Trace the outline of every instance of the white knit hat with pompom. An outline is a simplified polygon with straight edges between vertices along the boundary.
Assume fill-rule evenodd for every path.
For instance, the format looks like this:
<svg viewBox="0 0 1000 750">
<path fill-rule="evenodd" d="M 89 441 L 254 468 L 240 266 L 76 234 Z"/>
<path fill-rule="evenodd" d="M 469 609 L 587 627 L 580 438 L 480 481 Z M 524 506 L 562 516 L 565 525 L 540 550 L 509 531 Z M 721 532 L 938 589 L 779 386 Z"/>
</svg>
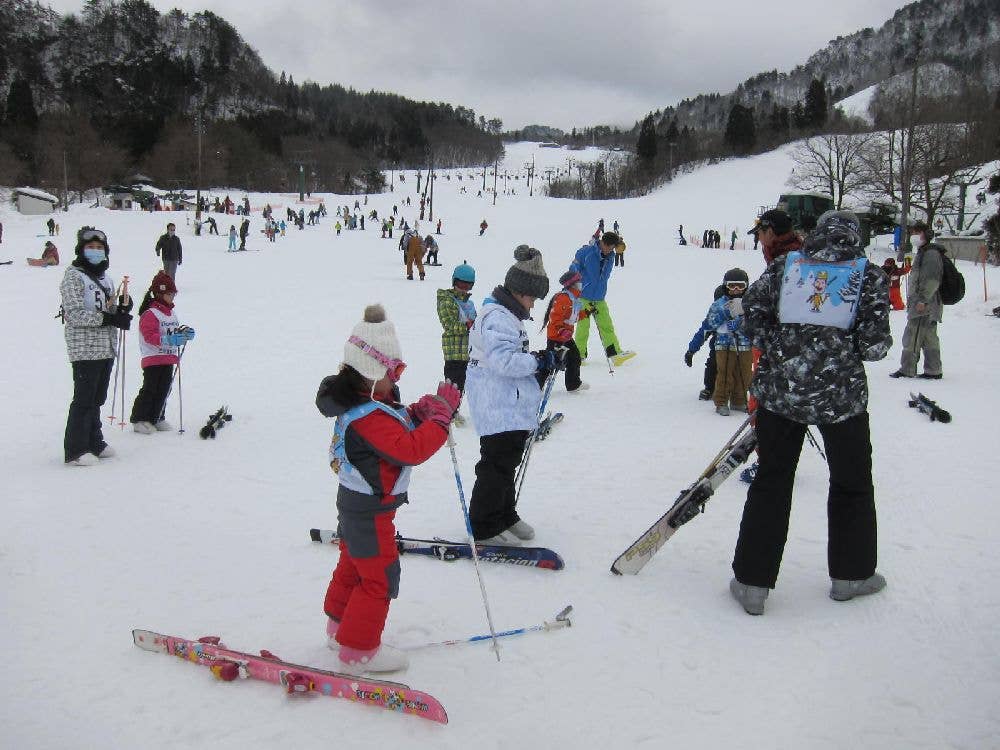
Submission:
<svg viewBox="0 0 1000 750">
<path fill-rule="evenodd" d="M 396 331 L 392 322 L 388 320 L 384 308 L 378 303 L 365 308 L 363 318 L 352 330 L 352 337 L 360 340 L 389 359 L 402 359 L 401 349 Z M 351 366 L 367 379 L 377 381 L 384 377 L 388 368 L 376 358 L 349 339 L 344 346 L 344 363 Z"/>
</svg>

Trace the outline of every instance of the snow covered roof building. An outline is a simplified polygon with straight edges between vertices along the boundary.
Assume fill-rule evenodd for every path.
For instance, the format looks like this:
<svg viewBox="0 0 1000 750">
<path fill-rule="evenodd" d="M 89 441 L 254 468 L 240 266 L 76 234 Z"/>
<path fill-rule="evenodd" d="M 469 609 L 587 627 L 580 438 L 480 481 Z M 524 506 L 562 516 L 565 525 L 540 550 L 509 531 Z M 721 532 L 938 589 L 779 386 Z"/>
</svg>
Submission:
<svg viewBox="0 0 1000 750">
<path fill-rule="evenodd" d="M 44 191 L 26 187 L 20 187 L 14 189 L 13 196 L 14 202 L 19 213 L 29 215 L 42 215 L 52 213 L 55 207 L 59 202 L 58 198 Z"/>
</svg>

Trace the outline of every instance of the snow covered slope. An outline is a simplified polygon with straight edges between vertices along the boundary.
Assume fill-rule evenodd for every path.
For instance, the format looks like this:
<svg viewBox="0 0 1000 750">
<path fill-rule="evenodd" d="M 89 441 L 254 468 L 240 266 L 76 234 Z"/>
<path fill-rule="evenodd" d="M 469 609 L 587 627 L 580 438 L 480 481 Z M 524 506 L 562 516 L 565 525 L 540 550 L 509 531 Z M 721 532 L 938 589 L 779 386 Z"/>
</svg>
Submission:
<svg viewBox="0 0 1000 750">
<path fill-rule="evenodd" d="M 783 570 L 764 617 L 748 618 L 726 591 L 745 487 L 733 480 L 635 577 L 612 577 L 608 565 L 692 481 L 740 423 L 697 401 L 704 351 L 689 370 L 681 358 L 725 270 L 738 265 L 756 277 L 764 263 L 753 249 L 709 250 L 675 244 L 678 224 L 694 237 L 710 227 L 743 240 L 759 206 L 775 202 L 792 166 L 785 150 L 701 169 L 642 199 L 596 203 L 530 198 L 519 180 L 516 196 L 475 197 L 480 181 L 437 180 L 435 215 L 443 217 L 440 268 L 429 268 L 427 281 L 406 281 L 396 244 L 372 229 L 334 234 L 333 208 L 355 198 L 325 196 L 331 217 L 269 245 L 260 234 L 259 208 L 268 200 L 281 215 L 295 195 L 253 195 L 251 252 L 227 255 L 225 237 L 193 236 L 184 214 L 121 213 L 76 207 L 58 216 L 63 263 L 71 259 L 74 229 L 90 223 L 109 231 L 113 275 L 129 274 L 138 293 L 158 269 L 152 246 L 168 221 L 176 220 L 185 247 L 176 306 L 181 320 L 198 329 L 183 361 L 184 435 L 105 430 L 119 457 L 87 470 L 64 467 L 60 448 L 72 383 L 57 312 L 62 268 L 28 268 L 22 258 L 40 253 L 44 221 L 0 209 L 4 229 L 0 272 L 6 355 L 0 368 L 3 484 L 0 578 L 8 677 L 0 691 L 0 746 L 15 748 L 188 748 L 359 747 L 790 748 L 986 748 L 997 743 L 1000 667 L 994 636 L 1000 611 L 995 454 L 1000 322 L 983 314 L 996 304 L 1000 273 L 987 269 L 992 299 L 983 303 L 981 269 L 960 262 L 970 288 L 966 300 L 946 312 L 941 331 L 946 379 L 932 384 L 890 380 L 900 349 L 869 367 L 881 569 L 890 585 L 880 596 L 837 605 L 827 597 L 825 501 L 827 470 L 814 450 L 803 449 Z M 477 301 L 501 281 L 519 242 L 541 248 L 550 278 L 556 279 L 602 219 L 621 222 L 628 266 L 614 272 L 608 296 L 622 344 L 640 354 L 611 377 L 598 359 L 582 370 L 592 390 L 571 398 L 559 386 L 551 403 L 567 417 L 534 452 L 519 509 L 567 563 L 561 573 L 488 565 L 483 570 L 498 628 L 539 624 L 571 602 L 574 627 L 505 641 L 499 665 L 486 643 L 416 652 L 403 681 L 441 698 L 452 719 L 447 728 L 322 697 L 289 700 L 274 685 L 216 682 L 205 669 L 137 650 L 128 633 L 134 626 L 187 636 L 221 635 L 233 649 L 269 649 L 291 661 L 333 668 L 337 659 L 325 646 L 322 598 L 338 553 L 308 540 L 310 526 L 334 527 L 336 482 L 325 461 L 332 424 L 312 406 L 317 384 L 338 366 L 346 337 L 368 302 L 383 301 L 399 331 L 408 368 L 400 386 L 409 401 L 436 387 L 442 366 L 434 293 L 464 259 L 477 267 Z M 400 599 L 392 606 L 385 640 L 402 646 L 469 636 L 487 630 L 472 565 L 404 556 Z M 398 513 L 398 528 L 410 536 L 460 536 L 464 529 L 447 450 L 415 470 L 410 503 Z M 509 147 L 506 168 L 566 162 L 569 152 L 520 144 Z M 906 405 L 909 388 L 920 387 L 954 415 L 950 425 L 934 424 Z M 458 431 L 458 455 L 467 494 L 472 486 L 479 442 L 469 427 Z M 215 441 L 199 441 L 196 429 L 224 402 L 236 416 Z M 141 376 L 136 331 L 131 332 L 123 363 L 129 408 Z M 418 203 L 410 173 L 394 193 L 370 197 L 367 208 L 386 214 L 407 195 Z M 176 426 L 181 394 L 174 392 L 167 413 Z M 902 335 L 903 313 L 893 313 L 893 333 Z M 417 206 L 400 209 L 412 223 Z"/>
</svg>

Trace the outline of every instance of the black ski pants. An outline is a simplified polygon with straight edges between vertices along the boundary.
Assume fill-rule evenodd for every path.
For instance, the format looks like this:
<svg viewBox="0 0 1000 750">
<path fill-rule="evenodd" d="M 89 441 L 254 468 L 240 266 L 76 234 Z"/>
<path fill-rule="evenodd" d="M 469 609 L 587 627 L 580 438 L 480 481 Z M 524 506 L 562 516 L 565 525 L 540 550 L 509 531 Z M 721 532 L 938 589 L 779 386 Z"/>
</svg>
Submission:
<svg viewBox="0 0 1000 750">
<path fill-rule="evenodd" d="M 162 418 L 167 398 L 169 394 L 173 377 L 174 365 L 155 365 L 143 368 L 143 382 L 133 404 L 130 420 L 132 424 L 139 422 L 147 422 L 154 425 Z"/>
<path fill-rule="evenodd" d="M 444 377 L 454 383 L 458 389 L 464 393 L 468 364 L 468 360 L 445 360 L 444 365 Z"/>
<path fill-rule="evenodd" d="M 774 588 L 778 574 L 788 530 L 794 477 L 807 426 L 793 421 L 759 406 L 756 415 L 759 467 L 748 491 L 732 566 L 737 580 L 746 585 Z M 827 506 L 828 524 L 828 570 L 831 578 L 857 580 L 868 578 L 875 572 L 877 551 L 876 514 L 871 470 L 872 464 L 868 413 L 864 412 L 841 422 L 816 426 L 822 436 L 830 472 Z"/>
<path fill-rule="evenodd" d="M 704 372 L 704 389 L 710 392 L 714 392 L 715 384 L 717 373 L 717 365 L 715 343 L 715 338 L 713 335 L 709 341 L 709 352 L 706 360 Z"/>
<path fill-rule="evenodd" d="M 522 459 L 529 430 L 514 430 L 480 437 L 481 456 L 476 468 L 476 481 L 472 492 L 469 511 L 474 538 L 480 540 L 493 537 L 521 520 L 515 509 L 515 491 L 514 480 L 516 471 Z"/>
<path fill-rule="evenodd" d="M 553 350 L 563 346 L 567 349 L 564 360 L 565 368 L 565 386 L 567 391 L 576 391 L 582 383 L 580 373 L 582 359 L 574 338 L 570 338 L 567 342 L 561 342 L 551 339 L 547 340 L 547 350 Z M 540 372 L 536 375 L 540 388 L 544 389 L 548 373 Z"/>
<path fill-rule="evenodd" d="M 84 360 L 71 363 L 72 367 L 74 390 L 68 414 L 64 438 L 64 461 L 70 462 L 87 453 L 99 454 L 107 445 L 103 437 L 100 410 L 105 403 L 114 361 L 113 358 L 94 360 Z"/>
</svg>

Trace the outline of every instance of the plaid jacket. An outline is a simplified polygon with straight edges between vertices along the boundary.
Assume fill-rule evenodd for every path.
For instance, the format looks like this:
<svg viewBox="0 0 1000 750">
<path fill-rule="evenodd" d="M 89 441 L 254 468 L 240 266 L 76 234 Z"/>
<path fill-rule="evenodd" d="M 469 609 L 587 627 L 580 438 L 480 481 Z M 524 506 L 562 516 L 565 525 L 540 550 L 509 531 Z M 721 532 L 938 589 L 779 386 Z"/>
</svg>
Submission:
<svg viewBox="0 0 1000 750">
<path fill-rule="evenodd" d="M 445 361 L 469 361 L 469 333 L 466 320 L 475 320 L 474 304 L 469 301 L 470 295 L 460 293 L 453 289 L 438 289 L 437 294 L 437 311 L 443 329 L 442 338 L 442 347 Z M 462 307 L 471 308 L 472 312 L 471 319 L 467 312 L 463 312 Z"/>
<path fill-rule="evenodd" d="M 117 337 L 118 329 L 112 326 L 104 326 L 102 312 L 112 312 L 110 301 L 114 294 L 114 282 L 104 274 L 96 281 L 74 266 L 69 266 L 60 285 L 64 318 L 64 333 L 70 361 L 110 359 L 116 357 Z"/>
</svg>

